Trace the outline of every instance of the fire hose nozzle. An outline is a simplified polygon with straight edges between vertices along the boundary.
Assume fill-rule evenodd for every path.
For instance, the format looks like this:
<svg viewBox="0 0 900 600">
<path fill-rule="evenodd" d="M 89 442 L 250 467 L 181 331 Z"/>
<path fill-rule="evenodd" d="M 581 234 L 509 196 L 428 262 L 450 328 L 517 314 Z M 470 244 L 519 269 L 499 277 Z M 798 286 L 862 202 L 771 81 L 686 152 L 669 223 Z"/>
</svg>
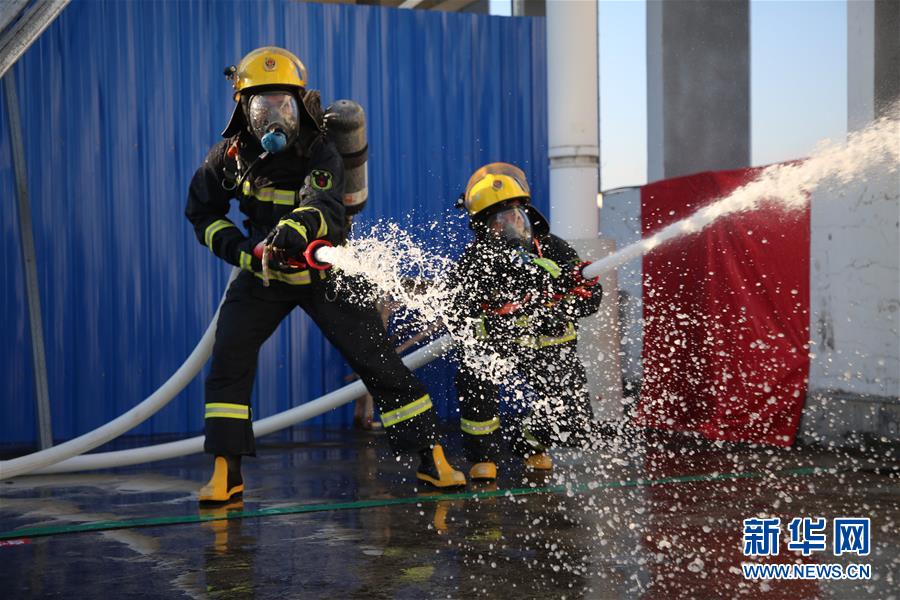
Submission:
<svg viewBox="0 0 900 600">
<path fill-rule="evenodd" d="M 316 239 L 309 243 L 302 255 L 303 261 L 293 258 L 284 260 L 285 265 L 298 268 L 309 268 L 315 270 L 323 271 L 332 268 L 331 264 L 323 261 L 317 260 L 315 256 L 318 250 L 324 247 L 333 247 L 333 244 L 323 239 Z M 266 245 L 265 241 L 259 243 L 254 247 L 253 254 L 256 258 L 263 260 Z"/>
<path fill-rule="evenodd" d="M 589 261 L 583 261 L 575 264 L 576 279 L 579 284 L 585 284 L 589 286 L 595 285 L 599 280 L 599 273 L 596 274 L 592 273 L 588 274 L 587 271 L 593 271 L 590 268 L 593 262 Z"/>
<path fill-rule="evenodd" d="M 323 239 L 316 239 L 309 243 L 303 254 L 303 256 L 309 268 L 316 270 L 323 271 L 331 268 L 332 264 L 323 261 L 317 260 L 316 255 L 319 250 L 324 247 L 332 248 L 333 244 Z"/>
</svg>

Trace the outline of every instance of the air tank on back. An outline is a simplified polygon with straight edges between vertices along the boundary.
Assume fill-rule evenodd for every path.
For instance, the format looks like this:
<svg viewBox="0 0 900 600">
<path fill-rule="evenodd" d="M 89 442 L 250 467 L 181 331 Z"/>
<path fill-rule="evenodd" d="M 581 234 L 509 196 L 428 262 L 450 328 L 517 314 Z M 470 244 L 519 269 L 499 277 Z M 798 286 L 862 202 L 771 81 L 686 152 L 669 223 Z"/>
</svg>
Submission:
<svg viewBox="0 0 900 600">
<path fill-rule="evenodd" d="M 342 156 L 345 169 L 345 191 L 343 201 L 348 216 L 354 215 L 361 211 L 365 205 L 368 197 L 367 174 L 368 145 L 367 143 L 364 110 L 359 104 L 350 100 L 337 100 L 326 108 L 324 117 L 329 139 L 333 142 Z"/>
</svg>

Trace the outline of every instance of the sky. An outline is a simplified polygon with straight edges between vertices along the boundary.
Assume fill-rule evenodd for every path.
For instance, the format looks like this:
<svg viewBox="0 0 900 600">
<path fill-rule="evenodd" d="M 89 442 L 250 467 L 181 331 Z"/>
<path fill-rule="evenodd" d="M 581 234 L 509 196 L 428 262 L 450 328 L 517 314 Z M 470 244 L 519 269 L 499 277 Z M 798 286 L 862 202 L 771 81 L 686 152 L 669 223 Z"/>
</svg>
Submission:
<svg viewBox="0 0 900 600">
<path fill-rule="evenodd" d="M 847 109 L 847 9 L 846 0 L 750 0 L 751 86 L 751 159 L 754 166 L 808 156 L 823 139 L 842 139 L 846 133 Z M 600 99 L 601 188 L 606 190 L 624 186 L 645 184 L 647 180 L 646 73 L 646 2 L 642 0 L 600 0 L 598 8 Z M 508 0 L 491 0 L 491 14 L 509 15 L 511 4 Z"/>
</svg>

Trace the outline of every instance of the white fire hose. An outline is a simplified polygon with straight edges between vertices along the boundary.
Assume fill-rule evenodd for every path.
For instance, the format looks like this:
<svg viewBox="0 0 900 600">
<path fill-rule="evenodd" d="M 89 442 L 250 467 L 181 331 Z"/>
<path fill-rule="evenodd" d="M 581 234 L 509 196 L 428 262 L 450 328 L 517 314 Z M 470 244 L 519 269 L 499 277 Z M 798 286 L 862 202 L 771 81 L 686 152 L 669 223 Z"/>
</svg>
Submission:
<svg viewBox="0 0 900 600">
<path fill-rule="evenodd" d="M 49 474 L 111 468 L 156 461 L 202 452 L 203 440 L 201 436 L 175 442 L 126 450 L 85 455 L 89 451 L 119 436 L 144 422 L 164 407 L 191 382 L 201 370 L 211 354 L 218 316 L 218 308 L 204 335 L 179 369 L 158 389 L 139 404 L 122 415 L 98 428 L 57 446 L 10 460 L 0 462 L 0 480 L 27 474 Z M 315 417 L 358 398 L 365 393 L 364 383 L 357 381 L 310 402 L 255 422 L 254 431 L 257 436 L 263 436 Z M 403 362 L 412 370 L 430 362 L 448 350 L 453 345 L 449 336 L 445 336 L 406 356 Z M 319 247 L 314 256 L 327 255 L 328 247 Z M 228 284 L 241 272 L 236 267 L 232 272 Z"/>
<path fill-rule="evenodd" d="M 126 450 L 77 456 L 73 456 L 62 461 L 30 472 L 37 474 L 51 474 L 119 467 L 163 460 L 202 452 L 204 437 L 199 436 L 179 441 Z M 311 419 L 362 396 L 365 392 L 365 387 L 362 381 L 356 381 L 317 399 L 253 423 L 254 434 L 258 437 L 284 429 L 306 420 Z M 403 358 L 403 362 L 411 369 L 416 369 L 430 362 L 451 348 L 452 341 L 449 335 L 445 335 Z M 12 476 L 7 474 L 4 466 L 1 474 L 3 478 Z"/>
<path fill-rule="evenodd" d="M 83 454 L 119 436 L 143 422 L 167 405 L 200 371 L 211 353 L 218 316 L 218 309 L 203 336 L 185 362 L 161 387 L 139 404 L 119 417 L 92 431 L 57 446 L 7 461 L 0 461 L 0 480 L 27 474 L 50 474 L 112 468 L 163 460 L 201 452 L 203 448 L 203 435 L 175 442 L 125 450 L 85 455 Z M 360 397 L 366 391 L 362 381 L 356 381 L 310 402 L 255 422 L 253 428 L 256 436 L 263 436 L 313 418 Z M 411 369 L 417 369 L 443 354 L 453 346 L 449 334 L 404 357 L 403 362 Z M 615 255 L 615 263 L 608 257 L 584 267 L 583 276 L 590 279 L 631 259 L 625 248 Z M 330 246 L 319 246 L 310 253 L 314 260 L 309 264 L 328 268 Z M 233 269 L 229 285 L 241 270 Z M 634 248 L 637 254 L 641 253 L 639 248 Z"/>
<path fill-rule="evenodd" d="M 135 407 L 113 420 L 98 428 L 59 445 L 14 459 L 0 462 L 0 480 L 33 472 L 91 450 L 115 438 L 142 423 L 164 407 L 193 380 L 200 371 L 210 355 L 214 341 L 218 312 L 218 308 L 201 339 L 185 361 L 168 380 L 153 393 Z M 237 275 L 241 269 L 234 268 L 231 273 L 226 289 Z M 224 292 L 219 306 L 226 296 Z"/>
</svg>

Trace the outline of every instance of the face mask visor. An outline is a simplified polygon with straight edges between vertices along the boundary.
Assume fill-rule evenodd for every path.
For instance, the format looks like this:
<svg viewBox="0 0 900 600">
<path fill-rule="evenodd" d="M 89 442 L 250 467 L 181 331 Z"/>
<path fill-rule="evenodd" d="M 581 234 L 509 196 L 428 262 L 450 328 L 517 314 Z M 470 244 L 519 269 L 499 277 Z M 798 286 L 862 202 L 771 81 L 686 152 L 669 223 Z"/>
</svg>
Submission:
<svg viewBox="0 0 900 600">
<path fill-rule="evenodd" d="M 256 94 L 249 100 L 248 113 L 250 129 L 267 151 L 276 152 L 282 150 L 294 141 L 299 131 L 299 107 L 296 97 L 288 92 L 275 91 Z"/>
<path fill-rule="evenodd" d="M 498 211 L 487 218 L 485 222 L 485 228 L 492 234 L 513 243 L 527 246 L 533 239 L 533 233 L 531 223 L 525 210 L 520 205 L 514 205 Z"/>
</svg>

